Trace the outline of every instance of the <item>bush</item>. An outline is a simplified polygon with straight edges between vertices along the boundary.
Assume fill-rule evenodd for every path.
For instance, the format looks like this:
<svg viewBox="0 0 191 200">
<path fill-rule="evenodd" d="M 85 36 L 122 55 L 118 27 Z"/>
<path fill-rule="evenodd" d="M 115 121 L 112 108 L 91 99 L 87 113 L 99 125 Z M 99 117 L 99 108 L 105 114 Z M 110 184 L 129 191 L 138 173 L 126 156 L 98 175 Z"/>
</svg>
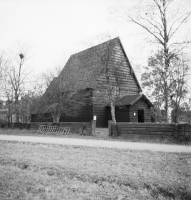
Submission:
<svg viewBox="0 0 191 200">
<path fill-rule="evenodd" d="M 0 123 L 0 127 L 3 128 L 7 127 L 6 126 L 6 123 Z"/>
<path fill-rule="evenodd" d="M 6 121 L 4 119 L 0 119 L 0 128 L 5 128 L 6 126 Z"/>
<path fill-rule="evenodd" d="M 88 131 L 85 123 L 83 125 L 79 130 L 79 135 L 88 135 Z"/>
</svg>

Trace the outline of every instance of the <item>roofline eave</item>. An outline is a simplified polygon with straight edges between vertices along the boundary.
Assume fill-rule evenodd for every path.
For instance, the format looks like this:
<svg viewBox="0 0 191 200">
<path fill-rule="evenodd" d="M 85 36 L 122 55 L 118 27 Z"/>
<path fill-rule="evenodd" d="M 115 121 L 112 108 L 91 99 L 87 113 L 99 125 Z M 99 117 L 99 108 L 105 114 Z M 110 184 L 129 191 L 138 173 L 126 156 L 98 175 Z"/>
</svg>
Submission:
<svg viewBox="0 0 191 200">
<path fill-rule="evenodd" d="M 142 92 L 142 89 L 135 74 L 130 62 L 128 58 L 124 48 L 119 37 L 118 37 L 120 44 L 122 48 L 122 50 L 129 65 L 133 73 L 133 75 L 137 84 L 139 88 L 140 92 Z"/>
</svg>

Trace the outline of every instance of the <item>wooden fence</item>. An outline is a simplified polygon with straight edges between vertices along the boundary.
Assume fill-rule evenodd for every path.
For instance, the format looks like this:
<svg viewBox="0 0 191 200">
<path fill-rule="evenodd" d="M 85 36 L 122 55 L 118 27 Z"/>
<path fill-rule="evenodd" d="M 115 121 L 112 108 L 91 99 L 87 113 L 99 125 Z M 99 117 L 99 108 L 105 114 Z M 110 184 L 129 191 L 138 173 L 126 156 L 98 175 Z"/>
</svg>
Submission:
<svg viewBox="0 0 191 200">
<path fill-rule="evenodd" d="M 66 128 L 64 127 L 70 128 L 70 134 L 76 134 L 91 135 L 92 133 L 92 122 L 60 122 L 59 124 L 55 124 L 51 122 L 33 122 L 29 123 L 13 123 L 5 124 L 5 126 L 1 126 L 1 123 L 0 126 L 2 128 L 21 129 L 25 129 L 38 130 L 41 125 L 53 126 L 57 127 Z"/>
<path fill-rule="evenodd" d="M 5 127 L 15 129 L 30 129 L 30 123 L 9 123 L 5 124 Z"/>
<path fill-rule="evenodd" d="M 133 123 L 121 122 L 117 122 L 116 127 L 117 134 L 118 136 L 123 135 L 131 135 L 150 136 L 169 137 L 191 137 L 191 124 L 179 124 L 151 123 Z M 110 130 L 109 131 L 111 136 L 115 132 L 115 128 L 113 123 L 111 123 L 109 127 L 110 127 Z"/>
<path fill-rule="evenodd" d="M 70 134 L 85 134 L 90 135 L 91 133 L 91 122 L 61 122 L 58 124 L 54 124 L 51 122 L 31 122 L 30 124 L 30 128 L 34 130 L 38 130 L 41 125 L 48 125 L 50 126 L 55 125 L 61 127 L 69 127 L 70 129 Z"/>
<path fill-rule="evenodd" d="M 191 124 L 187 124 L 189 123 L 185 124 L 178 124 L 176 127 L 176 133 L 177 135 L 175 136 L 179 137 L 190 138 L 191 140 Z"/>
<path fill-rule="evenodd" d="M 47 133 L 52 134 L 53 132 L 53 134 L 68 135 L 70 132 L 70 128 L 68 127 L 51 126 L 47 125 L 41 125 L 38 130 L 38 132 L 43 133 Z"/>
</svg>

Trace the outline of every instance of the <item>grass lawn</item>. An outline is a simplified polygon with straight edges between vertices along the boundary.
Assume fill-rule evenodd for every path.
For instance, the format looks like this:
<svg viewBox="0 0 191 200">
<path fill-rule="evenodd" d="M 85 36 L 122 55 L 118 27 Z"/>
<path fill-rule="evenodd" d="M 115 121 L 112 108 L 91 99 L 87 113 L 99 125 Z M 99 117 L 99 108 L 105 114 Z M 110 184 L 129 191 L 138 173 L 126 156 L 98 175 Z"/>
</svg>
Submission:
<svg viewBox="0 0 191 200">
<path fill-rule="evenodd" d="M 51 200 L 80 199 L 95 200 L 102 199 L 123 200 L 127 199 L 131 200 L 168 199 L 191 200 L 191 154 L 162 153 L 156 152 L 109 149 L 100 148 L 82 147 L 25 143 L 0 141 L 0 199 L 4 200 L 8 199 L 13 200 Z"/>
</svg>

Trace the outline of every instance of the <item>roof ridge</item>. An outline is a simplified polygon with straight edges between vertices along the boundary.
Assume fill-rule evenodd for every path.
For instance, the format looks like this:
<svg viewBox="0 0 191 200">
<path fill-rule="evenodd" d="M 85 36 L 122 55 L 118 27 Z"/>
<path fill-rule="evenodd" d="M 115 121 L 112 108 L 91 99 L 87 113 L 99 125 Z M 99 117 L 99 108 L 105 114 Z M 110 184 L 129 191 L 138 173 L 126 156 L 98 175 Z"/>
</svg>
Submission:
<svg viewBox="0 0 191 200">
<path fill-rule="evenodd" d="M 118 39 L 120 41 L 119 35 L 118 37 L 116 37 L 112 39 L 106 41 L 94 46 L 90 47 L 86 49 L 73 54 L 72 55 L 74 56 L 78 54 L 89 50 L 95 48 L 104 44 L 105 43 L 109 42 L 110 41 L 117 40 Z"/>
</svg>

